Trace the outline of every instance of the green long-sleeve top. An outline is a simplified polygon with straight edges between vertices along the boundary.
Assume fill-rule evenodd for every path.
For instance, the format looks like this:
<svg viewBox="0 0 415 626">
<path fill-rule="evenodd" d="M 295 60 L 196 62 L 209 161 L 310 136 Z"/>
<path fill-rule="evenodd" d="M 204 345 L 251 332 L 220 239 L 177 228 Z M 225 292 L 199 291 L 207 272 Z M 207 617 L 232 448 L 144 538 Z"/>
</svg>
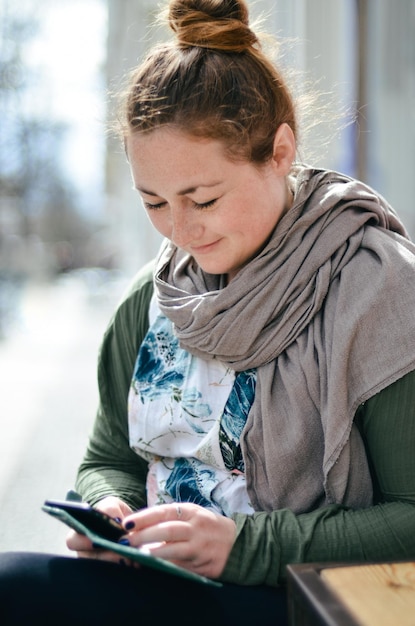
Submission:
<svg viewBox="0 0 415 626">
<path fill-rule="evenodd" d="M 397 560 L 415 557 L 415 372 L 411 372 L 358 407 L 355 419 L 363 438 L 371 468 L 375 491 L 374 506 L 356 511 L 339 505 L 330 505 L 297 516 L 287 509 L 233 516 L 237 529 L 236 539 L 221 579 L 225 581 L 247 585 L 264 584 L 276 586 L 285 582 L 285 566 L 290 563 L 322 561 L 364 561 Z M 109 495 L 116 495 L 135 509 L 146 507 L 146 485 L 147 463 L 129 448 L 127 400 L 137 354 L 148 327 L 148 309 L 153 290 L 152 264 L 148 264 L 138 275 L 113 317 L 104 336 L 99 355 L 98 376 L 100 403 L 86 453 L 78 473 L 76 487 L 83 498 L 93 504 Z"/>
</svg>

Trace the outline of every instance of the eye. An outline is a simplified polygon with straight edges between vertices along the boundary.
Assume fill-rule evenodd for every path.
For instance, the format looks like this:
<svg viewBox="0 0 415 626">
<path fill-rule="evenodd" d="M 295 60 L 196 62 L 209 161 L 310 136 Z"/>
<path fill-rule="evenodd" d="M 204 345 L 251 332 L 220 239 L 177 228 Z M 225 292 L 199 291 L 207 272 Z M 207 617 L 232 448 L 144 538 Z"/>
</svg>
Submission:
<svg viewBox="0 0 415 626">
<path fill-rule="evenodd" d="M 198 209 L 206 209 L 212 207 L 217 201 L 217 199 L 213 199 L 209 201 L 204 203 L 198 203 L 194 202 L 194 207 Z"/>
<path fill-rule="evenodd" d="M 152 210 L 156 210 L 162 208 L 167 204 L 166 202 L 162 202 L 154 204 L 149 203 L 143 200 L 143 204 L 145 209 L 150 211 Z"/>
</svg>

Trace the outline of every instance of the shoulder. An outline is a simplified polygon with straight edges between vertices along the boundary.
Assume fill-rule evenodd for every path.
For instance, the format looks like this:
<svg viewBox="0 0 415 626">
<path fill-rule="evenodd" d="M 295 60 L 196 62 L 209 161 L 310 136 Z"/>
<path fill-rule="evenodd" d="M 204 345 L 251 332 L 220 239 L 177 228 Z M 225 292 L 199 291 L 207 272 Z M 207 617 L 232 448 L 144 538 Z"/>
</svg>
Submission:
<svg viewBox="0 0 415 626">
<path fill-rule="evenodd" d="M 153 292 L 153 276 L 155 261 L 152 260 L 140 269 L 127 287 L 121 299 L 117 309 L 116 314 L 125 314 L 130 310 L 134 310 L 138 308 L 142 309 L 143 307 L 148 309 Z"/>
<path fill-rule="evenodd" d="M 153 260 L 140 269 L 129 284 L 121 298 L 119 303 L 111 319 L 104 337 L 104 343 L 109 344 L 115 342 L 136 351 L 148 329 L 149 323 L 148 313 L 153 292 L 153 271 L 155 263 Z"/>
<path fill-rule="evenodd" d="M 149 290 L 152 292 L 153 284 L 153 275 L 155 264 L 155 260 L 153 259 L 140 269 L 134 277 L 128 286 L 121 300 L 121 304 L 126 301 L 132 299 L 144 291 Z"/>
</svg>

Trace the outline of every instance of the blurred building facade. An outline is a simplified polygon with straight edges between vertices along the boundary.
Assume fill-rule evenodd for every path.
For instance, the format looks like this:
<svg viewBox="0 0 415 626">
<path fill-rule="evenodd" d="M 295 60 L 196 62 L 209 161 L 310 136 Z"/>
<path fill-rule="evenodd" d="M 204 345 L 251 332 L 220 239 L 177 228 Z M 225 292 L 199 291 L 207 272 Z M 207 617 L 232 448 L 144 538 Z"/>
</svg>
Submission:
<svg viewBox="0 0 415 626">
<path fill-rule="evenodd" d="M 415 211 L 411 203 L 415 194 L 415 177 L 412 173 L 415 163 L 415 44 L 413 36 L 415 24 L 415 0 L 403 0 L 393 3 L 388 0 L 256 0 L 248 2 L 252 18 L 263 17 L 262 30 L 281 40 L 281 64 L 298 72 L 295 88 L 299 97 L 316 88 L 321 96 L 311 128 L 301 147 L 301 158 L 319 167 L 328 167 L 359 177 L 384 195 L 400 214 L 411 235 L 415 238 Z M 154 233 L 142 208 L 137 193 L 133 191 L 127 162 L 120 143 L 111 138 L 108 142 L 106 181 L 108 210 L 121 239 L 121 264 L 128 273 L 132 273 L 155 254 L 160 242 L 159 236 Z M 169 35 L 153 25 L 160 8 L 158 0 L 108 0 L 108 56 L 107 77 L 110 90 L 119 89 L 124 75 L 137 64 L 149 46 Z M 320 117 L 334 122 L 326 127 L 317 123 Z"/>
</svg>

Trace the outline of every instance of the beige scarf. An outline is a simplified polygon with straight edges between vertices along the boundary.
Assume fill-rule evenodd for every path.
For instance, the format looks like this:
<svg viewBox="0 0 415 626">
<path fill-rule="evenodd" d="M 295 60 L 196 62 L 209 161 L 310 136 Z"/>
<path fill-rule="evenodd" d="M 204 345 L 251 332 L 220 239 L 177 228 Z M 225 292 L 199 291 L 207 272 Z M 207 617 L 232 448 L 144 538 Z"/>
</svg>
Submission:
<svg viewBox="0 0 415 626">
<path fill-rule="evenodd" d="M 189 255 L 167 242 L 160 252 L 155 275 L 155 286 L 161 310 L 173 323 L 182 348 L 203 359 L 217 358 L 238 371 L 258 367 L 256 394 L 241 440 L 249 495 L 256 510 L 272 510 L 287 507 L 298 513 L 329 503 L 341 503 L 354 507 L 369 506 L 372 499 L 372 485 L 363 444 L 353 421 L 357 406 L 415 368 L 415 249 L 399 219 L 383 198 L 363 184 L 338 173 L 299 167 L 293 175 L 294 204 L 279 223 L 266 247 L 226 287 L 223 277 L 205 274 Z"/>
</svg>

